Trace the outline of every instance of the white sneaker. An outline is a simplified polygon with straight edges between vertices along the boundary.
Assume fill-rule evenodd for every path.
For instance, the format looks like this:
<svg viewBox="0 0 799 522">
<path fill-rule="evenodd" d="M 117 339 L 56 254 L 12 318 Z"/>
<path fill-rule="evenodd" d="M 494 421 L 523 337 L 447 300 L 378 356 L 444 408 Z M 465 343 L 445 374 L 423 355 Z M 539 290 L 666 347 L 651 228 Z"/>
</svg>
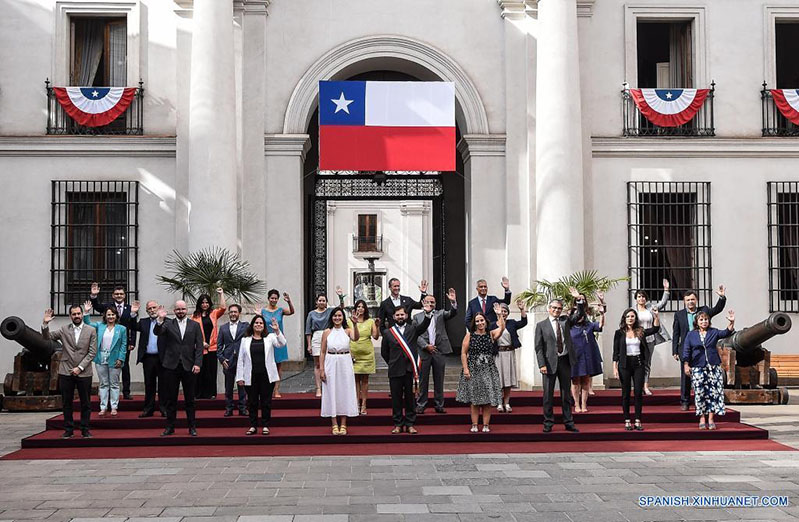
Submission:
<svg viewBox="0 0 799 522">
<path fill-rule="evenodd" d="M 486 433 L 490 432 L 490 427 L 488 425 L 484 425 L 482 429 L 482 432 Z"/>
<path fill-rule="evenodd" d="M 505 412 L 510 413 L 513 411 L 510 405 L 511 404 L 505 404 Z"/>
<path fill-rule="evenodd" d="M 501 404 L 497 406 L 497 411 L 501 413 L 504 412 L 504 409 L 502 404 Z"/>
</svg>

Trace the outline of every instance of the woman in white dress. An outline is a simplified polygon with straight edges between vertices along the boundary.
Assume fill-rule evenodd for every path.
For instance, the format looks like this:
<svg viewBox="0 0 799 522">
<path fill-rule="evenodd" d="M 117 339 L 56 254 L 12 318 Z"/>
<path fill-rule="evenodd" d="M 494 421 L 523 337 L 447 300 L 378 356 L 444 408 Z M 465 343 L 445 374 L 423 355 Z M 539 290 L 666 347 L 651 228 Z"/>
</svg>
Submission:
<svg viewBox="0 0 799 522">
<path fill-rule="evenodd" d="M 654 323 L 653 308 L 660 312 L 665 308 L 669 300 L 670 295 L 669 291 L 670 287 L 668 279 L 663 279 L 663 295 L 659 302 L 649 302 L 647 293 L 643 290 L 636 291 L 635 296 L 636 303 L 634 307 L 641 327 L 645 329 L 651 328 Z M 657 334 L 647 336 L 646 340 L 649 353 L 647 359 L 647 365 L 645 369 L 644 391 L 645 395 L 652 395 L 649 385 L 649 380 L 654 347 L 658 344 L 670 340 L 670 336 L 662 324 Z"/>
<path fill-rule="evenodd" d="M 358 328 L 352 327 L 346 321 L 344 310 L 340 308 L 336 308 L 331 311 L 328 327 L 322 335 L 320 357 L 320 376 L 322 383 L 321 417 L 332 417 L 332 435 L 347 435 L 347 417 L 358 417 L 359 411 L 352 357 L 350 351 L 350 342 L 359 340 L 359 333 Z M 353 313 L 353 323 L 357 324 L 360 312 L 357 308 Z"/>
</svg>

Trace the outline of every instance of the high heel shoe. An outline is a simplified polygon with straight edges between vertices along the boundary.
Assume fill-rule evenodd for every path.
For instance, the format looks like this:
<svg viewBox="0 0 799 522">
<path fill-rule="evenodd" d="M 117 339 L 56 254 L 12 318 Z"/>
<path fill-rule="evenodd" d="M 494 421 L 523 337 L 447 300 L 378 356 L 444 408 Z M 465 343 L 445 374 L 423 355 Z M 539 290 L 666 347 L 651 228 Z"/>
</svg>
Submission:
<svg viewBox="0 0 799 522">
<path fill-rule="evenodd" d="M 632 431 L 633 428 L 630 420 L 625 420 L 625 422 L 624 429 L 627 431 Z"/>
<path fill-rule="evenodd" d="M 489 433 L 491 431 L 489 425 L 484 425 L 482 429 L 482 432 L 485 433 Z"/>
<path fill-rule="evenodd" d="M 478 431 L 478 426 L 476 425 L 472 425 L 470 429 L 470 432 L 473 433 L 477 433 Z"/>
<path fill-rule="evenodd" d="M 641 421 L 639 420 L 635 420 L 635 422 L 634 429 L 637 431 L 643 431 L 644 429 L 642 426 Z"/>
</svg>

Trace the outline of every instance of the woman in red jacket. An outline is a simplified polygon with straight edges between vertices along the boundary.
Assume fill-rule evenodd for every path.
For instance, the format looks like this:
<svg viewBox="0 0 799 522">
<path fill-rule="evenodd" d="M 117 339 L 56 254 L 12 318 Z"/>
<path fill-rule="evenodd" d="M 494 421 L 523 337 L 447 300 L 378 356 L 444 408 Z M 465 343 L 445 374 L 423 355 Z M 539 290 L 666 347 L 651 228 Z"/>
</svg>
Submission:
<svg viewBox="0 0 799 522">
<path fill-rule="evenodd" d="M 218 363 L 216 354 L 217 346 L 217 321 L 226 312 L 226 305 L 223 288 L 217 288 L 216 292 L 219 297 L 219 308 L 214 308 L 210 296 L 206 294 L 201 295 L 198 299 L 192 319 L 199 324 L 202 332 L 204 345 L 203 358 L 200 374 L 198 375 L 196 399 L 216 399 Z"/>
</svg>

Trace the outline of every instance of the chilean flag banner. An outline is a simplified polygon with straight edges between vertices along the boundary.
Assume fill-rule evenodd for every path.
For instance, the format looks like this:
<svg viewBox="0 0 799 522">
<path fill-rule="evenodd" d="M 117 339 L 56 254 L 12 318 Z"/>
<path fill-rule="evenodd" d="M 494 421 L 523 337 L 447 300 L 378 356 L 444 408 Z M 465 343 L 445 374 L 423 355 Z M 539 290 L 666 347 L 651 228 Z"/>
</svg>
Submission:
<svg viewBox="0 0 799 522">
<path fill-rule="evenodd" d="M 54 92 L 59 103 L 67 114 L 78 124 L 89 127 L 98 127 L 107 125 L 112 122 L 128 108 L 135 96 L 137 88 L 133 87 L 53 87 Z"/>
<path fill-rule="evenodd" d="M 319 170 L 393 171 L 455 171 L 455 105 L 454 84 L 450 82 L 383 82 L 361 81 L 319 81 Z"/>
<path fill-rule="evenodd" d="M 709 89 L 630 89 L 630 93 L 640 112 L 652 123 L 661 127 L 676 127 L 691 121 L 703 104 L 709 92 Z"/>
<path fill-rule="evenodd" d="M 771 92 L 773 100 L 783 116 L 793 123 L 799 126 L 799 89 L 772 89 Z"/>
</svg>

